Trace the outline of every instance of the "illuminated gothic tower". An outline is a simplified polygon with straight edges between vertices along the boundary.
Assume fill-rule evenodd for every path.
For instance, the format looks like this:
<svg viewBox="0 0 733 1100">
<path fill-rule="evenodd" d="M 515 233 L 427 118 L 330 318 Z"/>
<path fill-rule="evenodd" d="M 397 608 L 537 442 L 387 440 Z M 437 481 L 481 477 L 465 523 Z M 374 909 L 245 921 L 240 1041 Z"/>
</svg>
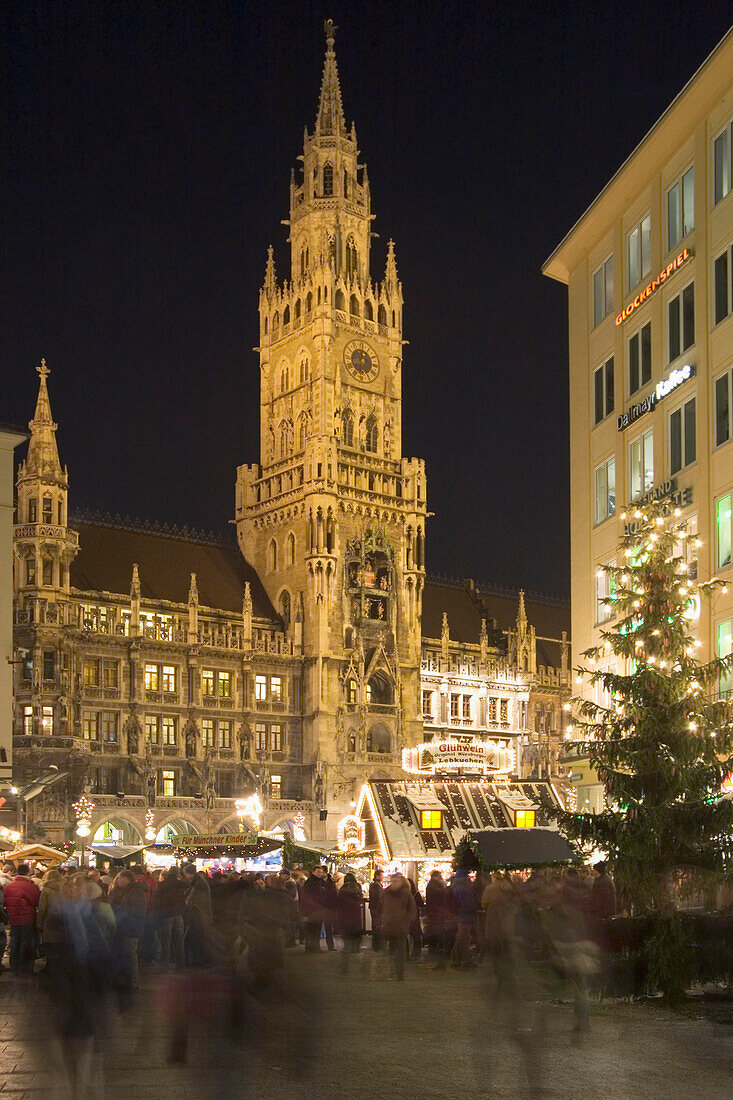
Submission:
<svg viewBox="0 0 733 1100">
<path fill-rule="evenodd" d="M 388 243 L 384 281 L 373 283 L 370 272 L 373 217 L 366 166 L 360 162 L 355 129 L 345 124 L 331 24 L 326 24 L 327 49 L 314 132 L 305 131 L 301 179 L 291 176 L 289 232 L 291 277 L 278 284 L 272 249 L 268 251 L 264 285 L 260 293 L 260 464 L 239 467 L 236 492 L 236 521 L 240 549 L 256 569 L 303 658 L 303 763 L 311 766 L 314 795 L 336 812 L 348 804 L 357 782 L 378 769 L 390 774 L 399 766 L 401 746 L 420 741 L 422 726 L 418 704 L 426 507 L 425 463 L 402 457 L 402 296 L 392 240 Z"/>
</svg>

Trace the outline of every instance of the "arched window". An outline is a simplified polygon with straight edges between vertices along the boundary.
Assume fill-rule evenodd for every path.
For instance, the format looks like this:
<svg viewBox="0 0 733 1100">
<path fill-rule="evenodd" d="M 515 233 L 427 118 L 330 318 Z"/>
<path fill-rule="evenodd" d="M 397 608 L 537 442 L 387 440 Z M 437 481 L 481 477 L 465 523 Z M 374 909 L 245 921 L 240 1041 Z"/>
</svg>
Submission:
<svg viewBox="0 0 733 1100">
<path fill-rule="evenodd" d="M 303 354 L 300 359 L 299 364 L 299 381 L 301 385 L 309 379 L 309 362 L 307 354 Z"/>
<path fill-rule="evenodd" d="M 302 452 L 305 448 L 307 435 L 307 418 L 304 412 L 302 413 L 298 421 L 298 450 Z"/>
<path fill-rule="evenodd" d="M 350 410 L 346 410 L 342 416 L 342 437 L 343 445 L 349 447 L 353 447 L 354 443 L 354 422 L 352 414 Z"/>
<path fill-rule="evenodd" d="M 378 430 L 376 418 L 374 416 L 370 416 L 367 421 L 366 425 L 365 442 L 365 449 L 369 452 L 376 453 L 378 448 Z"/>
<path fill-rule="evenodd" d="M 372 753 L 389 754 L 391 750 L 391 738 L 388 730 L 383 725 L 375 725 L 368 730 L 366 744 L 367 752 Z"/>
<path fill-rule="evenodd" d="M 323 171 L 323 196 L 328 197 L 333 196 L 334 174 L 333 166 L 329 163 L 325 163 Z"/>
<path fill-rule="evenodd" d="M 285 392 L 289 389 L 289 370 L 287 365 L 283 365 L 281 368 L 280 379 L 280 391 Z"/>
<path fill-rule="evenodd" d="M 285 589 L 281 594 L 279 601 L 279 609 L 285 631 L 289 628 L 291 616 L 291 600 L 290 593 Z"/>
<path fill-rule="evenodd" d="M 378 323 L 386 326 L 387 322 L 387 316 L 386 309 L 384 305 L 380 304 L 378 308 L 378 313 L 377 315 Z"/>
<path fill-rule="evenodd" d="M 291 567 L 295 561 L 295 537 L 293 533 L 290 533 L 287 540 L 286 549 L 286 564 Z"/>
<path fill-rule="evenodd" d="M 302 279 L 307 274 L 308 264 L 309 253 L 306 245 L 302 245 L 300 253 L 300 274 Z"/>
<path fill-rule="evenodd" d="M 349 238 L 346 247 L 346 270 L 348 278 L 358 278 L 358 253 L 353 238 Z"/>
<path fill-rule="evenodd" d="M 283 326 L 290 324 L 290 308 L 286 305 L 283 312 Z"/>
<path fill-rule="evenodd" d="M 44 586 L 53 586 L 53 576 L 54 564 L 52 559 L 44 558 L 42 562 L 42 582 Z"/>
<path fill-rule="evenodd" d="M 345 297 L 343 292 L 341 289 L 337 289 L 335 297 L 335 308 L 345 312 Z"/>
<path fill-rule="evenodd" d="M 349 187 L 349 177 L 348 173 L 346 169 L 344 169 L 343 178 L 343 193 L 344 197 L 348 197 Z"/>
<path fill-rule="evenodd" d="M 296 301 L 294 314 L 296 319 L 299 319 L 301 316 L 301 300 L 298 298 Z"/>
<path fill-rule="evenodd" d="M 273 316 L 272 322 L 273 336 L 277 333 L 279 326 L 279 314 L 277 310 Z"/>
<path fill-rule="evenodd" d="M 367 298 L 364 303 L 364 317 L 369 320 L 373 320 L 374 315 L 372 302 Z"/>
<path fill-rule="evenodd" d="M 268 332 L 268 320 L 267 316 L 265 316 L 264 321 L 264 333 L 267 334 Z"/>
<path fill-rule="evenodd" d="M 357 683 L 355 679 L 351 678 L 347 681 L 347 702 L 353 704 L 357 703 Z"/>
<path fill-rule="evenodd" d="M 353 317 L 358 318 L 360 312 L 358 299 L 357 299 L 356 295 L 351 295 L 350 300 L 349 306 L 350 316 Z"/>
<path fill-rule="evenodd" d="M 287 456 L 289 449 L 288 442 L 289 444 L 289 432 L 287 422 L 283 421 L 280 426 L 279 435 L 280 457 L 283 458 Z"/>
<path fill-rule="evenodd" d="M 273 537 L 269 543 L 268 552 L 268 563 L 269 571 L 273 572 L 277 570 L 278 558 L 278 550 L 276 541 Z"/>
<path fill-rule="evenodd" d="M 313 299 L 312 293 L 308 292 L 306 299 L 306 314 L 310 313 L 312 309 Z"/>
</svg>

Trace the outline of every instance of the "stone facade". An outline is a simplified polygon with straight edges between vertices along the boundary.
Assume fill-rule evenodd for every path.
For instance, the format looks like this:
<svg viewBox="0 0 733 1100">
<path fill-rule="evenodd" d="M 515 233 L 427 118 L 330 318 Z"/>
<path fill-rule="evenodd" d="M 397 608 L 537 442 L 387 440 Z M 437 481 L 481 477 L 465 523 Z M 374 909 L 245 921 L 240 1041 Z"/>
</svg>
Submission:
<svg viewBox="0 0 733 1100">
<path fill-rule="evenodd" d="M 41 364 L 39 393 L 26 460 L 18 472 L 15 538 L 15 743 L 17 780 L 22 783 L 53 762 L 69 777 L 29 804 L 29 832 L 53 841 L 73 836 L 72 802 L 85 788 L 95 806 L 91 829 L 137 843 L 148 826 L 158 834 L 229 831 L 237 820 L 235 801 L 257 790 L 264 806 L 264 826 L 299 828 L 310 838 L 331 838 L 366 777 L 401 778 L 401 750 L 451 727 L 450 697 L 468 697 L 474 735 L 501 739 L 514 766 L 525 774 L 555 774 L 562 698 L 567 685 L 567 647 L 558 628 L 551 637 L 555 655 L 538 665 L 538 639 L 520 602 L 488 591 L 425 582 L 426 478 L 422 460 L 402 457 L 402 290 L 391 240 L 381 283 L 370 278 L 372 204 L 366 167 L 358 159 L 355 129 L 346 127 L 330 31 L 315 128 L 305 134 L 301 181 L 290 181 L 290 277 L 278 284 L 271 248 L 260 298 L 261 447 L 259 464 L 238 468 L 235 507 L 237 546 L 191 533 L 88 516 L 68 517 L 68 474 L 60 463 L 48 393 L 46 364 Z M 424 692 L 449 700 L 447 715 L 423 714 Z M 423 613 L 443 627 L 423 631 Z M 532 738 L 530 716 L 545 715 Z M 464 604 L 454 618 L 457 591 Z"/>
</svg>

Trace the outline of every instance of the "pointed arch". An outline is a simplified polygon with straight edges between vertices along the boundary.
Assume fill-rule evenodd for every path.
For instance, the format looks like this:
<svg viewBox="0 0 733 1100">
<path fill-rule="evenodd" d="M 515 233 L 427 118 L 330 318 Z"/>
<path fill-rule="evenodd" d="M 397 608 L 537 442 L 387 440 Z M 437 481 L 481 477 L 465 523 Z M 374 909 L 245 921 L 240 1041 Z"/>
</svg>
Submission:
<svg viewBox="0 0 733 1100">
<path fill-rule="evenodd" d="M 346 245 L 346 273 L 348 279 L 358 279 L 359 271 L 358 252 L 353 237 L 349 236 Z"/>
<path fill-rule="evenodd" d="M 371 453 L 377 453 L 378 447 L 378 427 L 376 418 L 373 414 L 367 419 L 365 431 L 365 450 Z"/>
<path fill-rule="evenodd" d="M 370 299 L 366 298 L 364 302 L 364 318 L 373 321 L 374 317 L 374 312 L 373 305 Z"/>
<path fill-rule="evenodd" d="M 279 317 L 279 313 L 277 309 L 273 315 L 272 324 L 273 336 L 278 332 L 280 319 Z"/>
<path fill-rule="evenodd" d="M 301 315 L 302 306 L 300 298 L 297 298 L 295 304 L 294 311 L 294 315 L 296 319 L 300 319 Z"/>
<path fill-rule="evenodd" d="M 349 310 L 350 316 L 358 319 L 360 315 L 360 308 L 358 298 L 353 293 L 350 298 L 349 306 Z"/>
<path fill-rule="evenodd" d="M 342 441 L 344 446 L 350 447 L 354 447 L 354 418 L 351 409 L 346 409 L 342 415 Z"/>
<path fill-rule="evenodd" d="M 298 418 L 297 450 L 302 452 L 305 448 L 307 436 L 307 414 L 303 411 Z"/>
<path fill-rule="evenodd" d="M 340 289 L 336 291 L 334 304 L 336 309 L 345 312 L 346 307 L 345 298 L 344 292 Z"/>
<path fill-rule="evenodd" d="M 283 393 L 289 389 L 289 364 L 286 359 L 280 362 L 280 392 Z"/>
<path fill-rule="evenodd" d="M 290 323 L 290 309 L 289 305 L 286 305 L 283 312 L 283 325 L 285 326 Z"/>
<path fill-rule="evenodd" d="M 326 162 L 323 169 L 323 197 L 329 197 L 333 195 L 334 183 L 334 170 L 332 165 L 330 162 Z"/>
<path fill-rule="evenodd" d="M 378 323 L 385 326 L 387 325 L 387 314 L 385 306 L 381 303 L 378 307 L 377 315 Z"/>
<path fill-rule="evenodd" d="M 286 565 L 291 566 L 295 563 L 296 542 L 294 533 L 291 532 L 288 536 L 286 544 Z"/>
<path fill-rule="evenodd" d="M 289 445 L 289 427 L 287 421 L 283 420 L 280 424 L 279 429 L 279 458 L 286 458 L 290 450 Z"/>
<path fill-rule="evenodd" d="M 309 357 L 307 351 L 303 350 L 299 353 L 298 366 L 298 380 L 301 385 L 308 381 L 310 376 L 310 370 Z"/>
<path fill-rule="evenodd" d="M 272 537 L 268 545 L 268 554 L 267 558 L 268 564 L 268 568 L 270 572 L 275 572 L 278 567 L 278 546 L 275 538 Z"/>
<path fill-rule="evenodd" d="M 305 305 L 306 315 L 310 313 L 312 310 L 313 301 L 313 297 L 312 292 L 309 291 L 306 297 L 306 303 Z"/>
</svg>

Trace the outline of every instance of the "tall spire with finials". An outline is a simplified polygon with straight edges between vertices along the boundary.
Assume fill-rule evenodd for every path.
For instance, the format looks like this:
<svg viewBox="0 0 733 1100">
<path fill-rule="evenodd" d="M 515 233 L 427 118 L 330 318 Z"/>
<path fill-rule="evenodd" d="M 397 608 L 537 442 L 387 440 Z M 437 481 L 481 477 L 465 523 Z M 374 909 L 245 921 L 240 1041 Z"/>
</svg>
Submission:
<svg viewBox="0 0 733 1100">
<path fill-rule="evenodd" d="M 47 478 L 63 481 L 64 477 L 59 458 L 56 437 L 57 426 L 52 417 L 46 379 L 50 372 L 43 358 L 37 369 L 40 376 L 39 390 L 33 419 L 29 423 L 31 434 L 25 464 L 25 474 L 43 475 Z"/>
<path fill-rule="evenodd" d="M 332 20 L 328 19 L 323 23 L 327 44 L 315 129 L 316 135 L 346 135 L 346 126 L 334 46 L 336 28 Z"/>
</svg>

